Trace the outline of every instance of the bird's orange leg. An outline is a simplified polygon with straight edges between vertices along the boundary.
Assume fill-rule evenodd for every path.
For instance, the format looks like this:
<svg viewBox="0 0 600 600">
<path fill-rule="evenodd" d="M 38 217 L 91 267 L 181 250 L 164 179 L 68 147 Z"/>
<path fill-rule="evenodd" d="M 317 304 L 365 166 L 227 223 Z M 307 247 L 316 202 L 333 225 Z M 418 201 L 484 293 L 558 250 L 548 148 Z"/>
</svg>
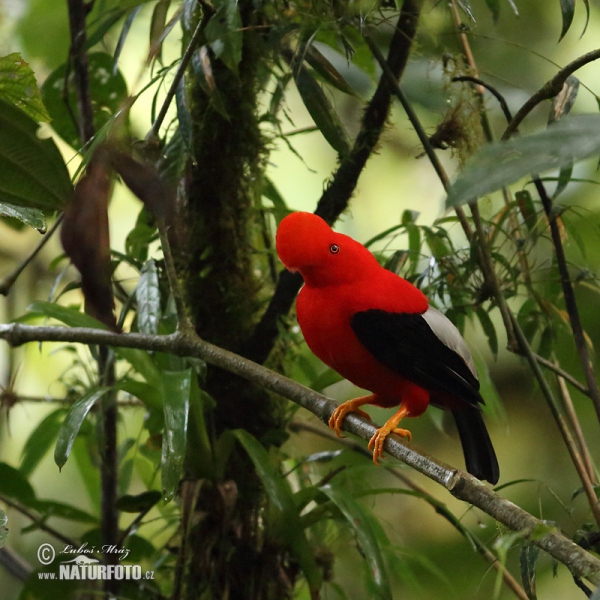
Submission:
<svg viewBox="0 0 600 600">
<path fill-rule="evenodd" d="M 330 418 L 328 423 L 329 427 L 335 431 L 338 437 L 342 437 L 341 432 L 341 427 L 343 419 L 348 413 L 352 412 L 371 420 L 371 417 L 364 411 L 358 408 L 363 405 L 373 403 L 375 395 L 371 395 L 357 398 L 344 402 L 335 409 Z"/>
<path fill-rule="evenodd" d="M 378 429 L 369 442 L 368 447 L 369 449 L 373 448 L 373 462 L 378 465 L 378 459 L 383 457 L 383 446 L 386 439 L 391 433 L 395 433 L 401 437 L 405 437 L 410 442 L 412 438 L 412 434 L 409 430 L 396 427 L 398 424 L 408 413 L 408 409 L 401 404 L 398 411 L 389 419 L 386 422 L 384 426 Z"/>
</svg>

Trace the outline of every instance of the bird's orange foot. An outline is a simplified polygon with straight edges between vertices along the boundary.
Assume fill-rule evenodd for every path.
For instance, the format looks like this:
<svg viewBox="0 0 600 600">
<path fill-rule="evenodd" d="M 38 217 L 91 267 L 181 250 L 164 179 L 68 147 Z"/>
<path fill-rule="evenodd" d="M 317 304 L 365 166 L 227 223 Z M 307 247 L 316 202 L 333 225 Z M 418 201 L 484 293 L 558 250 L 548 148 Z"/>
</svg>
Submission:
<svg viewBox="0 0 600 600">
<path fill-rule="evenodd" d="M 378 460 L 386 458 L 383 456 L 384 448 L 383 448 L 386 438 L 392 433 L 394 433 L 405 438 L 410 442 L 412 439 L 412 434 L 408 429 L 398 428 L 391 429 L 385 426 L 378 429 L 369 441 L 368 448 L 373 450 L 373 462 L 377 465 L 379 465 Z"/>
<path fill-rule="evenodd" d="M 367 403 L 364 398 L 358 398 L 343 403 L 335 409 L 330 418 L 328 424 L 331 429 L 333 429 L 338 437 L 342 437 L 341 432 L 341 428 L 342 422 L 346 415 L 351 412 L 359 415 L 371 421 L 371 418 L 369 414 L 359 408 L 359 406 Z"/>
</svg>

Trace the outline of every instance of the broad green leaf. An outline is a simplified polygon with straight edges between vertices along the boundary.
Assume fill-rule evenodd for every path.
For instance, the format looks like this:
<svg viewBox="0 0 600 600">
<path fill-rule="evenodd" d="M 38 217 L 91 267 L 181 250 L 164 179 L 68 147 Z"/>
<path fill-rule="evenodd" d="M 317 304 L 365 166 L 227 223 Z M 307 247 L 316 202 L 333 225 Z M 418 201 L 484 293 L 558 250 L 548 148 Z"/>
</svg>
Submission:
<svg viewBox="0 0 600 600">
<path fill-rule="evenodd" d="M 13 53 L 0 58 L 0 99 L 21 109 L 33 119 L 39 122 L 48 122 L 50 118 L 43 103 L 41 95 L 33 72 L 28 63 L 24 61 L 19 53 Z"/>
<path fill-rule="evenodd" d="M 572 23 L 574 15 L 575 7 L 575 0 L 560 0 L 561 13 L 562 17 L 562 27 L 560 36 L 559 41 L 563 38 L 569 29 Z"/>
<path fill-rule="evenodd" d="M 118 510 L 131 513 L 138 513 L 147 511 L 160 501 L 163 495 L 157 490 L 150 490 L 136 495 L 125 495 L 120 497 L 117 501 L 116 505 Z"/>
<path fill-rule="evenodd" d="M 93 317 L 81 312 L 78 308 L 63 306 L 55 303 L 43 301 L 36 301 L 27 307 L 28 312 L 34 315 L 39 315 L 51 318 L 62 322 L 71 327 L 84 327 L 98 329 L 107 329 L 106 325 L 97 320 Z"/>
<path fill-rule="evenodd" d="M 16 500 L 27 506 L 32 506 L 36 501 L 36 495 L 30 483 L 22 473 L 13 467 L 3 462 L 0 462 L 0 494 Z"/>
<path fill-rule="evenodd" d="M 161 375 L 147 351 L 131 348 L 122 348 L 114 348 L 115 353 L 119 359 L 123 359 L 130 363 L 134 370 L 144 378 L 146 382 L 160 389 L 160 385 Z M 152 400 L 148 396 L 144 396 L 143 401 Z"/>
<path fill-rule="evenodd" d="M 67 414 L 59 431 L 54 454 L 54 459 L 60 470 L 66 462 L 69 456 L 76 437 L 89 411 L 96 402 L 106 393 L 111 389 L 107 387 L 102 387 L 90 391 L 74 403 Z"/>
<path fill-rule="evenodd" d="M 447 201 L 447 207 L 460 206 L 517 181 L 527 175 L 560 168 L 567 164 L 600 154 L 600 115 L 585 114 L 565 117 L 542 132 L 527 136 L 523 136 L 489 144 L 472 157 L 449 190 Z"/>
<path fill-rule="evenodd" d="M 537 600 L 536 587 L 536 571 L 537 563 L 540 553 L 540 547 L 530 543 L 525 543 L 521 549 L 520 557 L 521 577 L 523 583 L 523 587 L 529 600 Z"/>
<path fill-rule="evenodd" d="M 215 477 L 215 461 L 205 416 L 208 411 L 214 410 L 215 402 L 210 395 L 199 387 L 197 375 L 191 378 L 190 399 L 190 406 L 188 434 L 188 447 L 187 470 L 198 478 Z"/>
<path fill-rule="evenodd" d="M 29 477 L 51 447 L 56 439 L 62 422 L 67 410 L 64 408 L 59 408 L 49 414 L 39 422 L 36 428 L 32 431 L 24 445 L 21 456 L 21 463 L 19 469 L 23 476 Z"/>
<path fill-rule="evenodd" d="M 147 261 L 142 269 L 136 290 L 136 297 L 138 308 L 137 318 L 138 330 L 142 333 L 152 335 L 156 335 L 158 331 L 158 326 L 160 318 L 160 292 L 158 275 L 156 265 L 153 259 Z"/>
<path fill-rule="evenodd" d="M 164 501 L 170 501 L 173 497 L 182 474 L 186 448 L 192 369 L 181 371 L 165 371 L 161 374 L 165 425 L 163 436 L 161 467 L 161 482 Z"/>
<path fill-rule="evenodd" d="M 91 53 L 89 57 L 89 68 L 90 90 L 94 112 L 94 124 L 96 131 L 101 130 L 122 107 L 127 97 L 127 87 L 124 79 L 120 72 L 113 74 L 114 64 L 113 57 L 104 53 Z M 52 127 L 65 141 L 75 148 L 81 148 L 79 132 L 74 125 L 73 119 L 66 106 L 63 97 L 64 81 L 67 67 L 63 65 L 49 75 L 42 87 L 42 96 L 47 109 L 52 119 Z M 74 81 L 74 75 L 71 68 L 68 86 L 68 101 L 74 116 L 78 118 L 77 98 Z"/>
<path fill-rule="evenodd" d="M 375 526 L 376 521 L 348 492 L 326 484 L 320 488 L 342 513 L 355 533 L 361 552 L 367 561 L 372 579 L 377 591 L 378 598 L 391 600 L 392 594 L 386 569 L 378 538 L 379 536 Z"/>
<path fill-rule="evenodd" d="M 39 124 L 20 109 L 0 99 L 0 202 L 21 207 L 34 208 L 47 212 L 53 212 L 61 209 L 73 191 L 68 171 L 55 143 L 50 139 L 39 139 L 38 134 Z"/>
<path fill-rule="evenodd" d="M 239 64 L 242 58 L 243 35 L 242 26 L 243 26 L 237 0 L 218 0 L 212 3 L 216 10 L 215 14 L 211 18 L 206 27 L 205 32 L 206 39 L 213 51 L 216 57 L 220 59 L 232 72 L 237 73 Z"/>
<path fill-rule="evenodd" d="M 162 397 L 161 390 L 155 385 L 149 383 L 133 380 L 128 380 L 117 384 L 117 388 L 126 392 L 134 396 L 142 401 L 150 408 L 160 410 L 162 413 Z M 159 378 L 159 374 L 156 371 L 156 382 Z"/>
<path fill-rule="evenodd" d="M 57 517 L 72 521 L 83 523 L 98 523 L 98 517 L 69 504 L 52 500 L 43 500 L 37 499 L 31 506 L 42 514 L 43 518 L 53 517 Z"/>
<path fill-rule="evenodd" d="M 329 144 L 342 156 L 348 156 L 350 148 L 347 136 L 338 117 L 322 89 L 308 70 L 302 66 L 295 68 L 295 79 L 298 90 L 304 104 L 315 124 Z"/>
<path fill-rule="evenodd" d="M 5 544 L 8 536 L 9 530 L 7 527 L 8 522 L 8 518 L 5 512 L 0 509 L 0 548 Z"/>
<path fill-rule="evenodd" d="M 289 550 L 300 564 L 312 592 L 316 592 L 320 588 L 322 581 L 322 574 L 315 561 L 313 550 L 304 533 L 293 495 L 286 481 L 276 468 L 271 465 L 267 451 L 251 434 L 243 430 L 239 429 L 233 432 L 248 454 L 253 463 L 268 496 L 274 507 L 280 512 L 282 523 L 284 523 L 281 534 L 289 546 Z"/>
<path fill-rule="evenodd" d="M 118 41 L 115 47 L 113 59 L 114 60 L 113 75 L 117 73 L 119 59 L 124 45 L 132 25 L 142 6 L 140 5 L 133 9 L 124 21 Z"/>
<path fill-rule="evenodd" d="M 22 207 L 6 203 L 0 203 L 0 214 L 2 217 L 6 217 L 17 220 L 34 228 L 41 232 L 46 232 L 46 220 L 43 212 L 37 209 L 33 208 Z"/>
</svg>

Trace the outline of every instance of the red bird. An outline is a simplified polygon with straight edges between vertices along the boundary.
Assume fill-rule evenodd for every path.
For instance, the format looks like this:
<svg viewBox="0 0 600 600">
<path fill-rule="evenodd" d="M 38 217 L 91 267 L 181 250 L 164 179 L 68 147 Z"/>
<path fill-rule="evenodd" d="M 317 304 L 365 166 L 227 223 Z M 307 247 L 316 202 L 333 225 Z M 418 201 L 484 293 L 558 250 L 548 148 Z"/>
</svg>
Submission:
<svg viewBox="0 0 600 600">
<path fill-rule="evenodd" d="M 298 320 L 308 346 L 322 361 L 354 384 L 373 393 L 343 403 L 332 414 L 328 425 L 340 435 L 342 421 L 347 413 L 354 412 L 370 418 L 360 407 L 368 404 L 399 409 L 374 435 L 369 442 L 375 464 L 382 455 L 385 439 L 392 432 L 411 440 L 411 432 L 397 426 L 404 417 L 416 417 L 423 413 L 429 404 L 452 411 L 462 443 L 467 470 L 476 477 L 495 484 L 499 478 L 498 462 L 479 407 L 484 402 L 480 394 L 476 369 L 467 345 L 454 325 L 441 313 L 429 305 L 426 296 L 409 282 L 382 267 L 365 247 L 346 235 L 334 232 L 324 220 L 311 213 L 297 212 L 284 217 L 277 231 L 276 244 L 278 255 L 288 270 L 301 272 L 305 283 L 297 299 Z"/>
</svg>

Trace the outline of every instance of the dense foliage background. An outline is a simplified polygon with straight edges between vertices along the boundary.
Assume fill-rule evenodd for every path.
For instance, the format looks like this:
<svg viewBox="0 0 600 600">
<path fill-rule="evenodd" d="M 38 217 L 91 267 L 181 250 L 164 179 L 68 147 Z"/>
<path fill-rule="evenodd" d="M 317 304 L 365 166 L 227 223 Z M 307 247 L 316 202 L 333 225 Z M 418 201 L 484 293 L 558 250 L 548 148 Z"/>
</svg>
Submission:
<svg viewBox="0 0 600 600">
<path fill-rule="evenodd" d="M 0 265 L 1 322 L 74 328 L 69 342 L 26 343 L 9 324 L 0 333 L 16 347 L 2 346 L 0 501 L 2 508 L 0 588 L 4 599 L 81 598 L 90 594 L 134 598 L 537 598 L 546 600 L 590 597 L 599 574 L 582 579 L 536 545 L 556 528 L 592 553 L 599 540 L 600 510 L 597 505 L 600 399 L 594 373 L 599 336 L 597 167 L 600 150 L 598 12 L 587 1 L 487 0 L 436 2 L 117 0 L 0 0 Z M 360 441 L 337 440 L 318 418 L 290 401 L 236 375 L 233 358 L 221 370 L 183 350 L 159 351 L 148 340 L 180 330 L 227 349 L 342 402 L 358 393 L 308 352 L 294 318 L 292 302 L 302 281 L 281 269 L 272 244 L 277 224 L 290 210 L 313 210 L 373 250 L 383 264 L 418 285 L 465 333 L 480 372 L 487 421 L 502 468 L 498 493 L 546 523 L 548 529 L 514 530 L 390 457 L 377 469 Z M 91 548 L 111 544 L 130 551 L 123 562 L 153 573 L 155 578 L 136 582 L 47 581 L 38 573 L 56 571 L 66 545 Z M 411 424 L 413 448 L 462 469 L 460 443 L 447 416 L 433 408 Z M 146 334 L 137 348 L 98 346 L 79 326 Z M 38 548 L 50 542 L 58 554 L 50 566 L 40 565 Z M 380 424 L 389 412 L 368 409 Z M 107 552 L 95 556 L 110 563 L 119 557 Z M 50 339 L 34 328 L 30 340 Z"/>
</svg>

